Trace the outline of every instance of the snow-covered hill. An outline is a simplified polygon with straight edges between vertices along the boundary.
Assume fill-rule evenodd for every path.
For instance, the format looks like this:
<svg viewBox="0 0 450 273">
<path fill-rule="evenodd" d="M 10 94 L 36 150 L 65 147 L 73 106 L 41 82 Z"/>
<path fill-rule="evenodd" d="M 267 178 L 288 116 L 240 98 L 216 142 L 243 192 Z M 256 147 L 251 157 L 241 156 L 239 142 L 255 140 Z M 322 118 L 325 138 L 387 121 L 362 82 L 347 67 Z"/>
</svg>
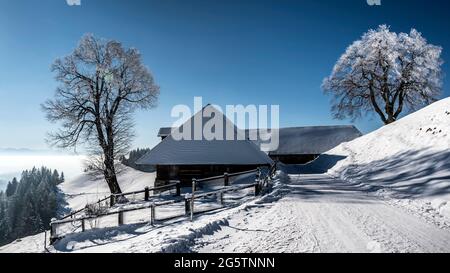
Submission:
<svg viewBox="0 0 450 273">
<path fill-rule="evenodd" d="M 89 173 L 85 173 L 65 182 L 60 185 L 60 190 L 64 193 L 66 202 L 67 202 L 69 207 L 73 210 L 77 210 L 83 208 L 86 204 L 95 202 L 110 195 L 109 189 L 103 177 L 101 176 L 94 176 Z M 153 187 L 155 178 L 155 173 L 147 173 L 136 170 L 132 168 L 121 165 L 120 167 L 121 171 L 118 175 L 118 181 L 123 192 L 129 192 L 142 190 L 146 187 Z"/>
<path fill-rule="evenodd" d="M 334 176 L 350 182 L 363 184 L 369 186 L 383 196 L 397 197 L 400 203 L 425 210 L 435 208 L 442 215 L 450 216 L 450 174 L 450 98 L 446 98 L 431 105 L 421 110 L 411 114 L 394 123 L 348 143 L 343 144 L 331 150 L 311 164 L 312 168 L 325 171 Z"/>
<path fill-rule="evenodd" d="M 282 166 L 273 192 L 269 195 L 237 207 L 199 216 L 194 222 L 179 219 L 169 224 L 162 224 L 156 228 L 150 225 L 125 225 L 119 228 L 102 229 L 68 236 L 49 249 L 53 252 L 172 252 L 176 251 L 237 252 L 399 252 L 448 252 L 450 232 L 450 98 L 440 101 L 372 133 L 334 148 L 307 166 Z M 93 179 L 84 175 L 61 186 L 61 190 L 66 193 L 69 205 L 74 209 L 107 195 L 107 187 L 101 179 Z M 137 190 L 153 183 L 154 175 L 126 169 L 118 178 L 124 191 Z M 38 234 L 0 248 L 0 252 L 43 252 L 44 234 Z M 305 173 L 326 172 L 337 179 L 323 174 L 307 174 Z"/>
</svg>

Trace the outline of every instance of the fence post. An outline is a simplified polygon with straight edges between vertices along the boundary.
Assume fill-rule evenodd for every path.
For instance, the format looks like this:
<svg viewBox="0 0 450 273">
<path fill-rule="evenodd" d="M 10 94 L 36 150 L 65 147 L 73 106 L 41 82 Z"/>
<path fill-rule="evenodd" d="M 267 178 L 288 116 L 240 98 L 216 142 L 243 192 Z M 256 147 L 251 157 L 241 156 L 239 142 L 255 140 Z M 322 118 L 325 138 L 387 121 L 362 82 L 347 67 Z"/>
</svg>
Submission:
<svg viewBox="0 0 450 273">
<path fill-rule="evenodd" d="M 191 221 L 193 221 L 194 213 L 194 202 L 195 198 L 196 182 L 197 182 L 195 178 L 192 181 L 192 190 L 190 206 L 190 217 Z"/>
<path fill-rule="evenodd" d="M 275 177 L 277 166 L 275 162 L 271 167 L 271 173 L 270 178 L 273 179 Z"/>
<path fill-rule="evenodd" d="M 186 216 L 190 215 L 190 202 L 189 198 L 186 197 L 185 200 L 185 214 Z"/>
<path fill-rule="evenodd" d="M 145 198 L 144 196 L 145 201 L 148 201 L 149 199 L 149 187 L 145 187 Z"/>
<path fill-rule="evenodd" d="M 193 221 L 194 213 L 194 198 L 192 195 L 190 202 L 190 220 Z"/>
<path fill-rule="evenodd" d="M 155 223 L 155 217 L 156 219 L 155 214 L 155 204 L 153 203 L 151 207 L 151 225 L 154 225 Z"/>
<path fill-rule="evenodd" d="M 110 196 L 110 207 L 113 207 L 115 202 L 115 197 L 112 193 Z"/>
<path fill-rule="evenodd" d="M 55 232 L 53 222 L 56 219 L 52 218 L 54 219 L 51 219 L 50 226 L 50 245 L 53 244 L 53 239 L 55 236 Z"/>
<path fill-rule="evenodd" d="M 124 224 L 123 217 L 123 212 L 121 211 L 119 211 L 118 216 L 118 225 L 120 226 Z"/>
<path fill-rule="evenodd" d="M 180 196 L 181 194 L 181 183 L 178 181 L 176 185 L 176 195 L 174 196 Z"/>
<path fill-rule="evenodd" d="M 260 184 L 259 183 L 255 183 L 255 196 L 258 196 L 260 192 Z"/>
<path fill-rule="evenodd" d="M 223 207 L 224 201 L 224 192 L 220 192 L 218 195 L 218 198 L 221 206 L 222 205 Z"/>
<path fill-rule="evenodd" d="M 229 186 L 229 176 L 227 172 L 225 172 L 224 175 L 224 186 Z"/>
<path fill-rule="evenodd" d="M 44 250 L 48 251 L 47 250 L 47 246 L 46 248 L 47 244 L 47 232 L 48 231 L 44 230 Z"/>
<path fill-rule="evenodd" d="M 85 219 L 83 219 L 85 218 L 81 219 L 81 222 L 82 232 L 86 231 L 85 230 Z"/>
</svg>

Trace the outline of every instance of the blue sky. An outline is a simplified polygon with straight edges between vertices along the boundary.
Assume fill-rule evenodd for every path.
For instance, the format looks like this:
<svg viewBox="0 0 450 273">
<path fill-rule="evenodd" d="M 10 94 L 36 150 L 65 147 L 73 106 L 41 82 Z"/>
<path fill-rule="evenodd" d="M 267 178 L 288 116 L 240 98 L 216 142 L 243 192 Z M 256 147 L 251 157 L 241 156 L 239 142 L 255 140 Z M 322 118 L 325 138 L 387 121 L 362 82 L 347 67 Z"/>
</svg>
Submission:
<svg viewBox="0 0 450 273">
<path fill-rule="evenodd" d="M 0 0 L 0 147 L 46 149 L 45 134 L 54 127 L 46 121 L 39 105 L 53 95 L 56 84 L 49 67 L 56 58 L 70 53 L 84 33 L 92 33 L 100 37 L 120 40 L 127 46 L 138 47 L 161 89 L 158 109 L 136 113 L 137 135 L 134 147 L 154 146 L 157 142 L 156 134 L 159 127 L 171 125 L 174 119 L 170 117 L 171 107 L 180 103 L 192 105 L 194 96 L 203 96 L 204 103 L 225 104 L 280 104 L 280 122 L 282 126 L 349 124 L 350 120 L 338 121 L 333 119 L 330 111 L 329 98 L 324 95 L 320 87 L 323 78 L 329 75 L 334 64 L 347 46 L 364 32 L 381 24 L 389 24 L 394 31 L 405 32 L 414 26 L 433 44 L 443 46 L 443 61 L 449 61 L 450 36 L 449 1 L 383 0 L 380 7 L 368 6 L 365 0 L 296 1 L 236 0 L 219 1 L 169 0 L 152 1 L 98 0 L 81 0 L 81 6 L 68 6 L 65 0 Z M 366 133 L 382 125 L 377 118 L 369 117 L 354 123 L 360 130 Z M 445 78 L 443 98 L 449 96 L 448 82 Z M 444 72 L 448 75 L 449 65 L 445 63 Z"/>
</svg>

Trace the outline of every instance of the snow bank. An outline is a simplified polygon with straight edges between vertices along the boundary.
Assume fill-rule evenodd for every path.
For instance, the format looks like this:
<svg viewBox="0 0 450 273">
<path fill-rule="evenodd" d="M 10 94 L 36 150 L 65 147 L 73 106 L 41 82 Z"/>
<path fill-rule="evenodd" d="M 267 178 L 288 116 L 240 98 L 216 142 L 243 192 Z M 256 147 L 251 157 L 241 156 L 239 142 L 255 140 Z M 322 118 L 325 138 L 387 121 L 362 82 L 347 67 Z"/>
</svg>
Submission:
<svg viewBox="0 0 450 273">
<path fill-rule="evenodd" d="M 86 204 L 95 202 L 110 195 L 109 189 L 103 177 L 104 176 L 94 176 L 89 173 L 85 173 L 73 179 L 68 180 L 59 186 L 61 191 L 64 193 L 66 202 L 68 203 L 68 207 L 73 210 L 77 210 L 83 208 Z M 121 166 L 121 171 L 118 175 L 118 181 L 123 192 L 139 191 L 145 189 L 145 187 L 153 187 L 156 175 L 155 173 L 145 173 L 126 166 Z"/>
<path fill-rule="evenodd" d="M 320 170 L 353 183 L 362 183 L 378 194 L 406 200 L 411 199 L 415 200 L 415 206 L 422 208 L 426 205 L 438 211 L 441 216 L 446 214 L 450 219 L 450 173 L 450 139 L 450 98 L 446 98 L 408 116 L 396 122 L 355 140 L 338 146 L 319 158 L 306 168 L 310 171 L 316 171 Z M 417 201 L 423 205 L 418 206 Z"/>
<path fill-rule="evenodd" d="M 47 251 L 44 249 L 45 237 L 44 233 L 39 233 L 39 234 L 19 239 L 18 239 L 11 243 L 0 247 L 0 253 L 43 253 Z M 48 244 L 48 242 L 45 243 Z M 47 234 L 48 236 L 48 231 Z"/>
</svg>

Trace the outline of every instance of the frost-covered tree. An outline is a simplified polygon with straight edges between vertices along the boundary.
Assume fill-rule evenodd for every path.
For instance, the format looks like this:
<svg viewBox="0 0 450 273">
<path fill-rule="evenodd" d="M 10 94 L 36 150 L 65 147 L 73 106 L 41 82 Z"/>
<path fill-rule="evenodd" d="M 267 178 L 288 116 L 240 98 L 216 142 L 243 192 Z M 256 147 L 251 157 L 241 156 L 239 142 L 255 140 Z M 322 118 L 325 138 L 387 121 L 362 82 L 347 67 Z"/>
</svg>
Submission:
<svg viewBox="0 0 450 273">
<path fill-rule="evenodd" d="M 326 94 L 333 94 L 332 111 L 337 119 L 349 117 L 356 119 L 369 112 L 375 111 L 386 125 L 396 121 L 402 112 L 416 110 L 437 100 L 441 92 L 442 82 L 441 67 L 443 63 L 441 56 L 442 48 L 428 43 L 426 39 L 417 30 L 412 29 L 409 34 L 405 33 L 398 34 L 391 31 L 388 26 L 384 25 L 375 30 L 370 30 L 359 40 L 350 45 L 337 62 L 330 76 L 324 79 L 323 88 Z"/>
<path fill-rule="evenodd" d="M 98 39 L 90 34 L 82 38 L 77 48 L 68 56 L 55 61 L 52 68 L 60 85 L 53 100 L 49 100 L 42 106 L 49 120 L 53 122 L 61 122 L 61 129 L 49 137 L 50 143 L 62 148 L 75 147 L 79 144 L 85 144 L 92 155 L 92 164 L 102 172 L 111 192 L 120 194 L 121 190 L 117 181 L 115 161 L 122 155 L 126 153 L 133 137 L 133 130 L 132 113 L 139 108 L 146 109 L 155 107 L 159 93 L 159 88 L 156 84 L 148 68 L 143 64 L 140 53 L 134 48 L 124 48 L 120 42 Z"/>
</svg>

